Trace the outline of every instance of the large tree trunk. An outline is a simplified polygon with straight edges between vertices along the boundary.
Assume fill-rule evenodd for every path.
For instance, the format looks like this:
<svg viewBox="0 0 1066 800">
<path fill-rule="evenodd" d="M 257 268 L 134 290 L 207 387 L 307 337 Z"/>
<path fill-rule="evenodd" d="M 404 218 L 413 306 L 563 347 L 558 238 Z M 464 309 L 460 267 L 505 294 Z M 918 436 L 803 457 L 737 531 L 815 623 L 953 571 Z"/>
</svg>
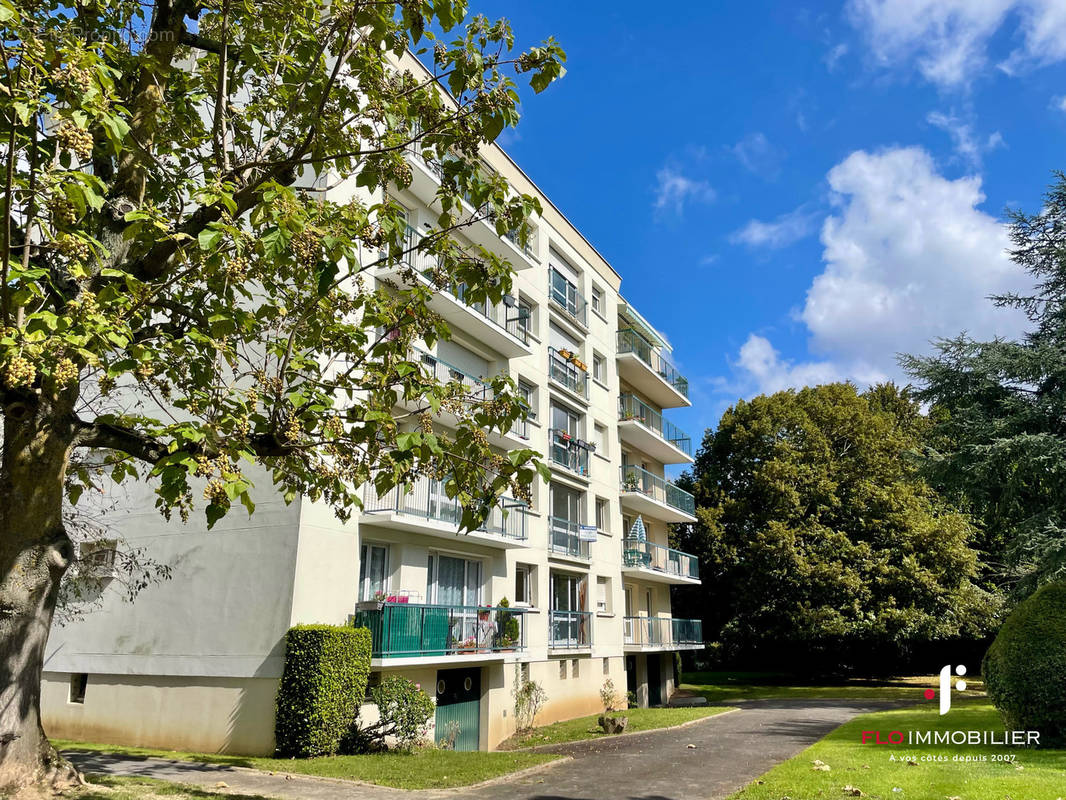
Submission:
<svg viewBox="0 0 1066 800">
<path fill-rule="evenodd" d="M 31 784 L 44 782 L 59 785 L 80 779 L 77 772 L 50 746 L 40 721 L 40 693 L 44 651 L 56 603 L 60 581 L 73 556 L 73 546 L 62 525 L 63 485 L 73 434 L 72 396 L 50 397 L 39 395 L 7 404 L 4 409 L 3 457 L 0 469 L 0 794 Z"/>
</svg>

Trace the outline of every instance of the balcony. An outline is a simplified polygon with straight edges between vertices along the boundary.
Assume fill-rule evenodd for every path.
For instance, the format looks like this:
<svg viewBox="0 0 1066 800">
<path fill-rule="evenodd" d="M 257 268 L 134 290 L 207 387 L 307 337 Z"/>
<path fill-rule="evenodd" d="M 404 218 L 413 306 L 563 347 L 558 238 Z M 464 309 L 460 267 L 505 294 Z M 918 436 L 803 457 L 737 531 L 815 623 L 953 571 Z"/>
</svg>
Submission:
<svg viewBox="0 0 1066 800">
<path fill-rule="evenodd" d="M 510 358 L 528 355 L 532 352 L 529 344 L 528 323 L 510 295 L 506 295 L 502 304 L 498 305 L 485 301 L 475 303 L 467 302 L 465 285 L 453 285 L 444 289 L 434 286 L 431 277 L 436 267 L 437 259 L 435 254 L 410 249 L 417 246 L 422 237 L 417 231 L 409 227 L 404 247 L 406 253 L 400 263 L 380 269 L 379 274 L 404 285 L 403 274 L 410 267 L 423 283 L 437 290 L 429 300 L 428 307 L 440 315 L 455 330 L 464 332 L 501 355 Z"/>
<path fill-rule="evenodd" d="M 622 465 L 620 469 L 621 491 L 621 502 L 623 507 L 665 522 L 695 522 L 695 497 L 664 478 L 632 465 Z"/>
<path fill-rule="evenodd" d="M 474 242 L 499 253 L 509 260 L 513 269 L 521 271 L 538 265 L 534 252 L 533 237 L 525 246 L 518 242 L 515 234 L 498 234 L 494 225 L 487 219 L 462 227 L 462 233 Z M 415 142 L 406 147 L 406 154 L 412 167 L 412 181 L 408 189 L 435 212 L 441 211 L 437 194 L 443 175 L 443 167 L 438 159 L 426 157 L 423 153 L 421 143 Z M 467 210 L 473 210 L 468 198 L 464 198 L 464 205 Z"/>
<path fill-rule="evenodd" d="M 396 666 L 402 664 L 434 663 L 443 661 L 472 662 L 505 660 L 509 654 L 524 652 L 526 647 L 525 617 L 520 608 L 431 605 L 386 602 L 382 603 L 362 603 L 352 618 L 353 626 L 369 628 L 372 639 L 372 666 Z"/>
<path fill-rule="evenodd" d="M 665 359 L 657 349 L 634 329 L 627 328 L 617 331 L 617 364 L 620 378 L 635 388 L 663 409 L 691 405 L 688 396 L 688 382 L 669 361 Z"/>
<path fill-rule="evenodd" d="M 549 289 L 549 298 L 551 307 L 561 312 L 564 319 L 569 322 L 576 323 L 583 330 L 587 329 L 588 324 L 587 315 L 587 302 L 574 284 L 553 268 L 550 272 Z"/>
<path fill-rule="evenodd" d="M 549 615 L 549 648 L 557 650 L 578 650 L 591 648 L 592 642 L 592 612 L 578 611 L 568 611 L 550 610 Z"/>
<path fill-rule="evenodd" d="M 632 394 L 621 394 L 619 401 L 619 431 L 622 441 L 664 464 L 693 463 L 691 439 L 685 433 L 663 418 L 662 413 L 654 409 Z"/>
<path fill-rule="evenodd" d="M 561 387 L 578 399 L 587 403 L 589 398 L 589 382 L 587 370 L 575 363 L 577 359 L 576 354 L 566 350 L 557 350 L 549 345 L 548 349 L 549 361 L 549 376 L 553 383 Z"/>
<path fill-rule="evenodd" d="M 695 585 L 700 583 L 698 561 L 695 556 L 659 544 L 627 537 L 623 542 L 623 573 L 648 580 L 674 585 Z"/>
<path fill-rule="evenodd" d="M 556 517 L 550 517 L 549 552 L 555 555 L 586 561 L 590 560 L 590 542 L 580 538 L 580 523 Z"/>
<path fill-rule="evenodd" d="M 550 447 L 550 457 L 552 464 L 557 465 L 587 480 L 589 473 L 589 453 L 595 448 L 591 444 L 575 438 L 569 432 L 559 429 L 550 429 L 549 433 Z"/>
<path fill-rule="evenodd" d="M 703 649 L 702 620 L 668 618 L 664 617 L 626 616 L 623 622 L 624 645 L 627 652 Z"/>
<path fill-rule="evenodd" d="M 459 535 L 459 525 L 462 515 L 462 508 L 457 500 L 447 496 L 443 482 L 422 477 L 413 483 L 397 486 L 380 496 L 372 482 L 364 485 L 363 521 L 374 525 L 452 539 Z M 528 537 L 528 508 L 524 502 L 503 496 L 497 503 L 480 529 L 463 534 L 467 539 L 504 549 L 525 547 Z"/>
</svg>

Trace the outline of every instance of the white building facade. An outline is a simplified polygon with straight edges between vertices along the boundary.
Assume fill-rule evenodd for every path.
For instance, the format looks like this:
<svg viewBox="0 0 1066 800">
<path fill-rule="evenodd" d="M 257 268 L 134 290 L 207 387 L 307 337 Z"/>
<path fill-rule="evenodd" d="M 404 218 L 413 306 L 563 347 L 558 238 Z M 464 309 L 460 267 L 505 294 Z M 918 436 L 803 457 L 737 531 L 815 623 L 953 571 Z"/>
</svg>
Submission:
<svg viewBox="0 0 1066 800">
<path fill-rule="evenodd" d="M 174 579 L 146 588 L 132 605 L 108 591 L 100 610 L 51 633 L 41 705 L 47 732 L 56 737 L 191 750 L 272 754 L 274 697 L 283 666 L 284 632 L 295 623 L 365 624 L 373 634 L 372 681 L 392 672 L 412 678 L 437 701 L 435 732 L 450 731 L 460 749 L 491 749 L 515 731 L 513 686 L 524 677 L 537 681 L 549 696 L 537 725 L 601 711 L 600 689 L 607 678 L 642 705 L 665 704 L 674 688 L 674 653 L 703 646 L 700 622 L 671 616 L 670 585 L 699 583 L 697 559 L 668 547 L 668 524 L 695 520 L 693 498 L 663 477 L 667 465 L 692 463 L 692 440 L 668 421 L 668 409 L 689 405 L 687 383 L 669 361 L 670 345 L 620 294 L 620 277 L 512 161 L 495 145 L 482 154 L 487 165 L 502 174 L 516 190 L 539 196 L 544 210 L 528 248 L 522 248 L 479 221 L 460 237 L 503 254 L 516 269 L 512 291 L 500 307 L 470 306 L 452 292 L 438 292 L 432 305 L 448 322 L 454 335 L 419 354 L 423 365 L 445 379 L 462 379 L 476 392 L 484 379 L 503 372 L 516 379 L 532 410 L 528 420 L 489 440 L 502 450 L 528 446 L 542 453 L 552 470 L 550 483 L 537 482 L 530 506 L 505 499 L 480 532 L 458 534 L 459 511 L 437 482 L 427 480 L 382 498 L 367 485 L 362 513 L 341 524 L 326 507 L 301 498 L 286 506 L 280 496 L 262 488 L 251 519 L 235 510 L 211 531 L 195 520 L 185 524 L 161 519 L 146 488 L 135 486 L 116 527 L 122 539 L 172 567 Z M 413 184 L 391 195 L 408 209 L 412 237 L 432 223 L 438 178 L 434 168 L 412 153 Z M 255 485 L 271 486 L 265 474 Z"/>
</svg>

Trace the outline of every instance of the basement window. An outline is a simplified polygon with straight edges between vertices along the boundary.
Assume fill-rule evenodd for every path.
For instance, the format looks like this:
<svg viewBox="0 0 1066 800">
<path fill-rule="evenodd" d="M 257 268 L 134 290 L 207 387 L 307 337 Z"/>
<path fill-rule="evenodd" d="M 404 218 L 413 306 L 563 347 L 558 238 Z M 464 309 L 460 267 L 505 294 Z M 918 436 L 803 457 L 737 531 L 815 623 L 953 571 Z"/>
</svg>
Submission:
<svg viewBox="0 0 1066 800">
<path fill-rule="evenodd" d="M 85 695 L 88 675 L 85 673 L 73 673 L 70 675 L 69 698 L 69 703 L 84 704 Z"/>
</svg>

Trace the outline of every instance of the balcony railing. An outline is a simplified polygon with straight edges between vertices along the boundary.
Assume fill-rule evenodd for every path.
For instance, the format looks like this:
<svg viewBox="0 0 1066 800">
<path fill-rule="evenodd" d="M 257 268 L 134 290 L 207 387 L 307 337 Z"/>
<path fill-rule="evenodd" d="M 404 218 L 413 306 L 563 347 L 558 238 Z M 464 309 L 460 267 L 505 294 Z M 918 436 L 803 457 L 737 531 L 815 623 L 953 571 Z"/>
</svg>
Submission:
<svg viewBox="0 0 1066 800">
<path fill-rule="evenodd" d="M 551 552 L 576 558 L 589 559 L 589 542 L 580 539 L 579 533 L 581 525 L 576 522 L 556 517 L 549 517 L 550 528 L 549 547 Z"/>
<path fill-rule="evenodd" d="M 372 638 L 372 658 L 384 658 L 462 655 L 522 651 L 526 646 L 524 615 L 521 609 L 498 607 L 454 606 L 401 603 L 380 603 L 380 607 L 358 609 L 351 620 L 355 626 L 369 628 Z"/>
<path fill-rule="evenodd" d="M 702 620 L 657 617 L 626 616 L 623 621 L 624 644 L 645 647 L 668 647 L 672 645 L 703 645 Z"/>
<path fill-rule="evenodd" d="M 662 413 L 654 409 L 632 394 L 622 394 L 619 399 L 619 421 L 636 420 L 688 455 L 692 456 L 692 447 L 690 437 L 674 425 L 663 418 Z"/>
<path fill-rule="evenodd" d="M 420 362 L 423 367 L 427 369 L 434 380 L 443 383 L 451 381 L 458 381 L 468 388 L 468 398 L 473 401 L 485 401 L 491 399 L 491 386 L 480 378 L 446 361 L 435 355 L 417 348 L 412 348 L 411 359 Z"/>
<path fill-rule="evenodd" d="M 549 377 L 555 382 L 577 395 L 587 400 L 589 396 L 589 383 L 587 371 L 580 368 L 554 348 L 549 346 L 548 350 L 549 358 Z"/>
<path fill-rule="evenodd" d="M 556 270 L 552 269 L 550 273 L 549 298 L 553 304 L 582 326 L 587 328 L 587 302 L 573 283 Z"/>
<path fill-rule="evenodd" d="M 567 432 L 560 429 L 552 429 L 549 431 L 551 460 L 555 463 L 562 466 L 575 473 L 587 477 L 589 473 L 589 454 L 593 448 L 590 444 L 577 439 Z"/>
<path fill-rule="evenodd" d="M 592 617 L 591 612 L 579 611 L 565 611 L 551 610 L 549 614 L 549 647 L 556 649 L 578 649 L 591 647 L 592 641 Z"/>
<path fill-rule="evenodd" d="M 364 485 L 364 512 L 369 513 L 389 512 L 413 516 L 457 526 L 462 519 L 462 508 L 458 500 L 447 496 L 443 482 L 427 478 L 421 478 L 410 484 L 402 484 L 389 490 L 384 496 L 379 496 L 372 481 Z M 516 541 L 525 541 L 528 536 L 528 506 L 523 502 L 504 496 L 493 506 L 487 519 L 478 530 Z"/>
<path fill-rule="evenodd" d="M 688 398 L 688 382 L 669 361 L 665 359 L 655 347 L 636 331 L 630 328 L 618 330 L 617 345 L 619 354 L 630 353 L 635 355 L 646 364 L 662 378 L 684 396 Z"/>
<path fill-rule="evenodd" d="M 466 285 L 453 283 L 444 288 L 471 310 L 497 327 L 505 330 L 524 344 L 529 344 L 529 333 L 526 309 L 521 309 L 506 295 L 501 306 L 486 301 L 470 302 L 466 299 Z M 404 262 L 431 283 L 438 264 L 438 256 L 416 249 L 423 236 L 412 227 L 408 226 L 404 243 Z"/>
<path fill-rule="evenodd" d="M 633 465 L 622 465 L 620 469 L 621 484 L 623 492 L 637 492 L 689 515 L 695 515 L 695 508 L 694 497 L 671 482 L 644 469 Z"/>
<path fill-rule="evenodd" d="M 652 570 L 675 576 L 694 579 L 699 579 L 698 559 L 693 555 L 658 544 L 627 537 L 623 542 L 623 561 L 625 566 Z"/>
</svg>

